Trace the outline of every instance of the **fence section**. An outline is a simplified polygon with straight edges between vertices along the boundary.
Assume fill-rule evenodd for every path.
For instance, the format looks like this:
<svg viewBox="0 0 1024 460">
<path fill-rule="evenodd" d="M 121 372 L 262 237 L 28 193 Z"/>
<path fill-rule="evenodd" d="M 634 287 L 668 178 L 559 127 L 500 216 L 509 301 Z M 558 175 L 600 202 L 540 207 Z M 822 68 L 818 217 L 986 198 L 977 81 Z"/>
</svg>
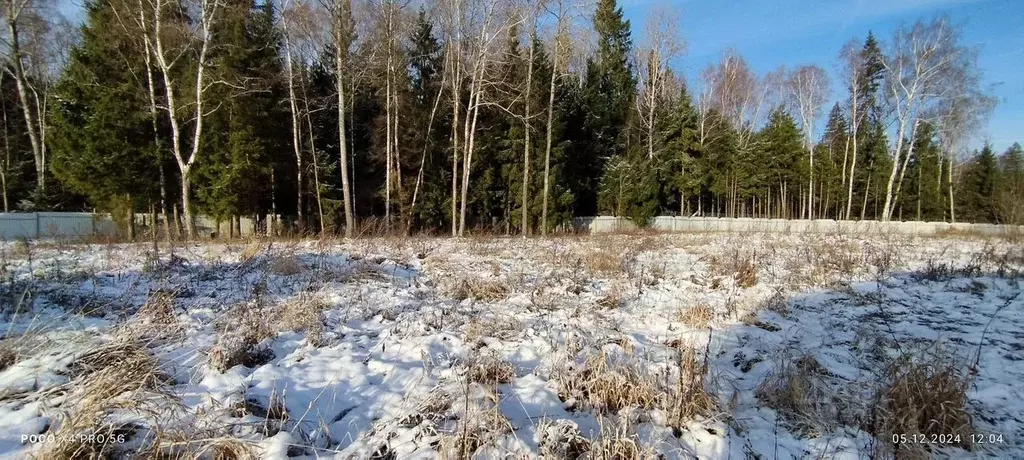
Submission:
<svg viewBox="0 0 1024 460">
<path fill-rule="evenodd" d="M 650 228 L 660 231 L 693 232 L 763 232 L 788 233 L 892 234 L 931 235 L 947 231 L 961 231 L 991 235 L 1003 235 L 1011 232 L 1024 233 L 1024 226 L 984 224 L 932 222 L 903 222 L 769 219 L 684 217 L 660 216 L 652 219 Z M 122 233 L 117 224 L 107 214 L 57 212 L 34 213 L 0 213 L 0 240 L 85 237 L 90 236 L 111 236 Z M 635 223 L 625 217 L 597 216 L 576 218 L 568 225 L 560 228 L 564 230 L 595 234 L 637 230 Z M 197 235 L 202 238 L 229 235 L 228 221 L 219 222 L 206 216 L 196 216 Z M 242 218 L 234 232 L 246 236 L 264 232 L 269 222 L 281 220 L 281 216 L 261 216 L 257 219 Z M 150 214 L 137 214 L 135 218 L 138 233 L 142 234 L 154 225 Z M 158 215 L 156 226 L 163 232 L 163 224 Z"/>
<path fill-rule="evenodd" d="M 119 226 L 107 215 L 103 214 L 64 212 L 40 212 L 38 213 L 0 213 L 0 237 L 4 240 L 54 238 L 77 237 L 100 235 L 117 235 Z"/>
</svg>

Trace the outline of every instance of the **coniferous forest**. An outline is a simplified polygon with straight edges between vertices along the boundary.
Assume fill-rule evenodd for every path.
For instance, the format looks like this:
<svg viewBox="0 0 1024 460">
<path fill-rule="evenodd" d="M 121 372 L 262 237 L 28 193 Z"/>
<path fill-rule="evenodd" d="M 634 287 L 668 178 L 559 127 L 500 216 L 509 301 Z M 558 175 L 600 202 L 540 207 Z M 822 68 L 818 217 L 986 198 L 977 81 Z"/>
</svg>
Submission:
<svg viewBox="0 0 1024 460">
<path fill-rule="evenodd" d="M 757 74 L 737 51 L 723 49 L 720 60 L 688 82 L 678 70 L 686 58 L 685 32 L 671 12 L 655 8 L 642 27 L 633 27 L 615 0 L 584 4 L 560 0 L 338 0 L 89 0 L 81 24 L 67 20 L 48 0 L 2 0 L 5 39 L 0 83 L 3 123 L 0 169 L 4 212 L 100 210 L 123 220 L 132 213 L 153 213 L 191 237 L 193 216 L 203 214 L 227 222 L 242 216 L 283 215 L 289 228 L 301 231 L 350 234 L 370 222 L 393 231 L 462 234 L 467 231 L 542 234 L 576 216 L 620 215 L 642 222 L 656 215 L 955 221 L 1018 223 L 1024 222 L 1024 153 L 1017 143 L 1004 152 L 972 148 L 996 102 L 984 86 L 976 49 L 964 43 L 959 26 L 944 16 L 924 18 L 883 38 L 866 31 L 835 53 L 835 60 Z"/>
</svg>

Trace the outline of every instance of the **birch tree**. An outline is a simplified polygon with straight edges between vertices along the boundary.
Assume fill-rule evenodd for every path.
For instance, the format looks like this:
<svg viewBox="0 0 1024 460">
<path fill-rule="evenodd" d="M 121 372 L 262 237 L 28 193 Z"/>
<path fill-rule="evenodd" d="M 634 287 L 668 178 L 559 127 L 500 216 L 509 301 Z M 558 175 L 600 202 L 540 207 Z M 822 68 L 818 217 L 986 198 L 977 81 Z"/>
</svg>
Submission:
<svg viewBox="0 0 1024 460">
<path fill-rule="evenodd" d="M 165 15 L 176 6 L 173 0 L 150 0 L 152 28 L 151 51 L 158 65 L 164 81 L 163 105 L 170 121 L 172 139 L 171 149 L 180 171 L 182 209 L 187 235 L 191 239 L 197 235 L 191 207 L 191 171 L 201 152 L 201 142 L 204 118 L 208 115 L 204 95 L 216 82 L 210 81 L 207 57 L 212 45 L 212 35 L 223 5 L 220 0 L 199 0 L 194 6 L 197 10 L 198 20 L 191 30 L 186 30 L 183 49 L 172 49 L 167 42 L 180 31 L 182 24 L 176 20 L 168 21 Z M 194 56 L 195 73 L 187 77 L 179 77 L 178 67 L 186 66 L 187 58 Z M 191 124 L 191 144 L 186 146 L 183 137 L 188 135 L 185 124 Z M 192 100 L 184 104 L 179 98 L 191 91 Z M 189 53 L 194 45 L 199 47 L 197 54 Z"/>
<path fill-rule="evenodd" d="M 570 5 L 567 0 L 554 0 L 552 8 L 548 8 L 549 13 L 555 18 L 554 33 L 551 42 L 552 67 L 550 76 L 545 135 L 545 152 L 542 200 L 541 233 L 546 237 L 548 230 L 548 219 L 550 184 L 550 170 L 553 129 L 555 96 L 556 84 L 567 68 L 569 48 Z"/>
<path fill-rule="evenodd" d="M 645 22 L 641 43 L 637 48 L 637 78 L 640 97 L 636 98 L 637 111 L 640 116 L 641 123 L 646 135 L 646 146 L 648 159 L 654 159 L 654 140 L 656 129 L 656 114 L 659 102 L 664 96 L 665 85 L 669 68 L 669 63 L 683 52 L 684 46 L 678 30 L 679 18 L 668 8 L 655 7 L 651 9 Z"/>
<path fill-rule="evenodd" d="M 33 83 L 31 64 L 33 56 L 25 52 L 26 38 L 33 37 L 39 40 L 44 36 L 48 26 L 46 18 L 55 14 L 51 6 L 43 0 L 3 0 L 0 4 L 0 15 L 6 23 L 5 46 L 9 55 L 10 66 L 4 66 L 4 70 L 15 80 L 19 104 L 25 123 L 35 166 L 37 192 L 45 192 L 46 163 L 45 128 L 45 110 L 46 96 L 44 91 L 42 95 L 35 84 L 44 83 L 37 78 Z M 35 43 L 38 49 L 43 44 Z M 40 57 L 37 49 L 36 60 Z"/>
<path fill-rule="evenodd" d="M 814 133 L 814 124 L 827 100 L 829 91 L 829 82 L 827 74 L 824 69 L 813 65 L 805 65 L 798 68 L 789 75 L 786 84 L 788 90 L 801 121 L 801 126 L 804 136 L 804 147 L 809 155 L 809 170 L 808 191 L 806 197 L 806 218 L 814 219 Z"/>
<path fill-rule="evenodd" d="M 889 53 L 882 62 L 886 71 L 886 96 L 891 108 L 896 125 L 895 143 L 892 154 L 893 162 L 886 188 L 886 197 L 881 220 L 890 220 L 895 206 L 897 178 L 902 175 L 913 153 L 913 135 L 920 118 L 920 112 L 942 92 L 943 74 L 950 70 L 953 63 L 965 49 L 958 43 L 959 31 L 944 17 L 939 17 L 927 23 L 920 21 L 909 28 L 900 28 L 895 32 Z"/>
</svg>

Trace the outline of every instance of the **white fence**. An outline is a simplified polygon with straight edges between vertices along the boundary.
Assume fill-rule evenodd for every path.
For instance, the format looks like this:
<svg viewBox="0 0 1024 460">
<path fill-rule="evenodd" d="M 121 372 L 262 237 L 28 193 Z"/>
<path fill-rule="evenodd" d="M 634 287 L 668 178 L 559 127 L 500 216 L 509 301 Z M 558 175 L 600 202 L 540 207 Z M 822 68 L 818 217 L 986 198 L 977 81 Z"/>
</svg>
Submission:
<svg viewBox="0 0 1024 460">
<path fill-rule="evenodd" d="M 910 221 L 906 222 L 762 219 L 742 218 L 715 218 L 659 216 L 652 220 L 650 228 L 660 231 L 699 232 L 765 232 L 788 233 L 902 234 L 929 235 L 951 230 L 971 232 L 989 235 L 1002 235 L 1011 232 L 1024 233 L 1024 227 L 1007 225 Z M 59 212 L 40 212 L 36 213 L 0 213 L 0 240 L 55 238 L 67 238 L 117 235 L 122 231 L 107 214 Z M 629 218 L 606 216 L 574 218 L 569 229 L 580 232 L 603 233 L 632 230 L 638 228 Z M 230 232 L 226 221 L 218 223 L 210 217 L 196 216 L 196 226 L 199 237 L 225 236 Z M 241 218 L 241 237 L 261 232 L 272 216 L 265 216 L 260 220 Z M 140 234 L 152 225 L 149 214 L 136 214 L 136 223 Z M 162 222 L 158 222 L 158 227 L 163 227 Z"/>
<path fill-rule="evenodd" d="M 108 215 L 87 213 L 61 212 L 41 212 L 37 213 L 0 213 L 0 239 L 7 240 L 72 237 L 76 237 L 96 235 L 114 235 L 118 233 L 118 226 L 112 221 Z"/>
<path fill-rule="evenodd" d="M 40 212 L 36 213 L 0 213 L 0 241 L 9 241 L 23 239 L 76 238 L 94 236 L 115 236 L 123 233 L 123 229 L 106 214 L 66 212 Z M 219 228 L 216 220 L 205 216 L 195 216 L 197 233 L 201 237 L 208 237 L 216 235 L 227 235 L 229 231 L 228 221 L 219 222 Z M 242 236 L 252 235 L 260 230 L 260 223 L 250 218 L 240 218 L 240 230 Z M 152 226 L 150 214 L 136 214 L 135 220 L 140 236 Z M 163 224 L 158 215 L 158 227 L 163 232 Z"/>
<path fill-rule="evenodd" d="M 791 233 L 898 234 L 930 235 L 947 231 L 963 231 L 991 235 L 1001 235 L 1011 232 L 1024 232 L 1024 227 L 1007 225 L 910 221 L 906 222 L 891 221 L 887 222 L 875 221 L 798 220 L 738 218 L 715 218 L 659 216 L 652 220 L 650 228 L 657 231 L 704 232 L 758 232 Z M 574 230 L 592 233 L 603 233 L 632 230 L 638 227 L 626 217 L 598 216 L 574 218 L 573 224 Z"/>
</svg>

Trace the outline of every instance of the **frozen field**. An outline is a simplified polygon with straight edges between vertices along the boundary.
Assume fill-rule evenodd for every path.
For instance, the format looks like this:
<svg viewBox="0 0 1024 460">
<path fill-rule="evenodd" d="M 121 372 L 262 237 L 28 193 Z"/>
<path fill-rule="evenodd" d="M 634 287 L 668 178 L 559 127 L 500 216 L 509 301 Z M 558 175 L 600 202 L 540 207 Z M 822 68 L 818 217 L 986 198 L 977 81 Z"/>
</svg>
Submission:
<svg viewBox="0 0 1024 460">
<path fill-rule="evenodd" d="M 256 242 L 175 246 L 119 245 L 2 244 L 0 256 L 0 456 L 8 458 L 162 457 L 167 458 L 652 458 L 751 459 L 800 458 L 1024 458 L 1024 248 L 998 239 L 701 234 L 633 235 L 548 239 L 370 239 L 347 242 Z"/>
</svg>

